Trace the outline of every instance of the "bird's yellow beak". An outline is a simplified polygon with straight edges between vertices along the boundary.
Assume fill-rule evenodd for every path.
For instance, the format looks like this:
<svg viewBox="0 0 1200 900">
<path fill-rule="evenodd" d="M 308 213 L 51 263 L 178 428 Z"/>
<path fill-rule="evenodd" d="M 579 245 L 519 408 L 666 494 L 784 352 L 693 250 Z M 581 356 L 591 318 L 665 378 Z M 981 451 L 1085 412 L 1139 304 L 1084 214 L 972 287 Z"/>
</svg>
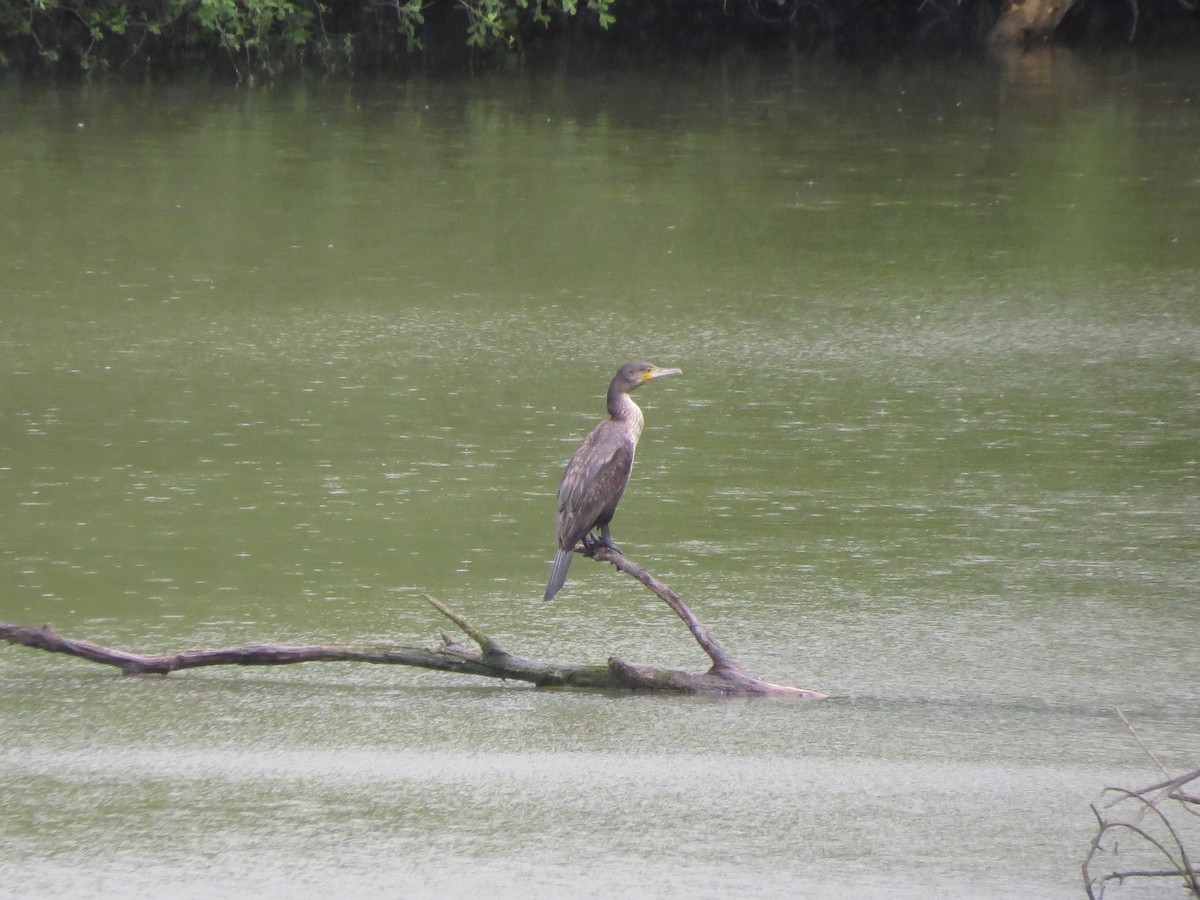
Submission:
<svg viewBox="0 0 1200 900">
<path fill-rule="evenodd" d="M 682 375 L 682 370 L 677 368 L 655 368 L 648 371 L 642 376 L 644 381 L 650 381 L 665 377 L 678 375 Z"/>
</svg>

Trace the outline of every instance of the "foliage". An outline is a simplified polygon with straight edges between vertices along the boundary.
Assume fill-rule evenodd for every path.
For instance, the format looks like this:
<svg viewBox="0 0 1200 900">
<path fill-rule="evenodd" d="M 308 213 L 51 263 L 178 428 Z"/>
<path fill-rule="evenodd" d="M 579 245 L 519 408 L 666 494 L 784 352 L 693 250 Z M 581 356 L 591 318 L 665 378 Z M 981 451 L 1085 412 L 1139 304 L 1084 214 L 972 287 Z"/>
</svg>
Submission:
<svg viewBox="0 0 1200 900">
<path fill-rule="evenodd" d="M 217 52 L 226 56 L 240 75 L 258 70 L 269 71 L 297 60 L 315 43 L 322 7 L 314 0 L 111 0 L 0 0 L 0 43 L 8 63 L 28 65 L 35 60 L 61 68 L 76 66 L 85 72 L 119 66 L 140 56 L 180 55 L 200 58 Z"/>
<path fill-rule="evenodd" d="M 396 53 L 415 54 L 425 49 L 424 33 L 432 19 L 446 27 L 457 27 L 465 46 L 478 55 L 519 48 L 524 34 L 549 27 L 558 19 L 589 19 L 604 30 L 614 21 L 613 0 L 435 0 L 151 0 L 0 0 L 0 65 L 30 68 L 39 63 L 55 68 L 76 67 L 85 72 L 123 66 L 136 59 L 159 63 L 225 58 L 239 77 L 270 75 L 317 61 L 325 70 L 353 64 L 357 41 L 395 42 Z"/>
<path fill-rule="evenodd" d="M 322 71 L 380 69 L 417 65 L 442 68 L 527 54 L 545 44 L 588 50 L 659 55 L 678 52 L 692 55 L 833 43 L 842 51 L 874 57 L 902 47 L 953 53 L 980 48 L 1006 0 L 622 0 L 201 0 L 0 0 L 0 68 L 92 71 L 138 64 L 153 68 L 218 63 L 244 78 L 315 68 Z M 1200 4 L 1175 0 L 1067 0 L 1069 10 L 1055 38 L 1076 36 L 1087 42 L 1153 40 L 1155 35 L 1200 37 Z"/>
</svg>

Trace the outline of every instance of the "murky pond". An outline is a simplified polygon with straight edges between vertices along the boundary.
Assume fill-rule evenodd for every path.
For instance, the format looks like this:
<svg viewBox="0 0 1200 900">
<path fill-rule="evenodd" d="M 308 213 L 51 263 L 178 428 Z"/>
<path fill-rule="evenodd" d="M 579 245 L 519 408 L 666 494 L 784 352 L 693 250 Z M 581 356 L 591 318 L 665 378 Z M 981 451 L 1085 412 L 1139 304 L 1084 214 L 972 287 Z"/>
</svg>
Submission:
<svg viewBox="0 0 1200 900">
<path fill-rule="evenodd" d="M 630 661 L 700 670 L 706 661 L 666 606 L 609 567 L 578 559 L 554 603 L 540 600 L 553 552 L 554 494 L 565 458 L 602 412 L 606 381 L 629 358 L 682 367 L 685 376 L 639 390 L 648 428 L 612 533 L 627 552 L 678 591 L 753 675 L 831 693 L 819 704 L 556 692 L 406 669 L 339 664 L 126 678 L 82 661 L 0 646 L 0 896 L 355 897 L 1076 897 L 1101 789 L 1149 785 L 1161 776 L 1113 711 L 1120 707 L 1168 769 L 1194 769 L 1200 740 L 1200 105 L 1190 61 L 1055 57 L 860 71 L 829 62 L 594 76 L 528 74 L 447 81 L 244 87 L 0 84 L 0 618 L 142 652 L 266 642 L 435 644 L 443 623 L 422 596 L 439 596 L 522 656 L 570 662 Z"/>
</svg>

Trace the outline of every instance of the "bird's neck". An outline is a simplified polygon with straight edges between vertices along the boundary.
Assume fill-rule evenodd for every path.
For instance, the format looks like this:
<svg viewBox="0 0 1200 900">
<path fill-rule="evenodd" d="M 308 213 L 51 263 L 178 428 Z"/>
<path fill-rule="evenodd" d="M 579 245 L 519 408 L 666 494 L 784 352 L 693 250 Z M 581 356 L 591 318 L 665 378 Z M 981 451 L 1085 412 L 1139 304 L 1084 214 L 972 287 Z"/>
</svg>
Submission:
<svg viewBox="0 0 1200 900">
<path fill-rule="evenodd" d="M 631 423 L 639 434 L 644 423 L 644 418 L 641 410 L 627 393 L 610 389 L 607 399 L 607 409 L 610 416 L 613 420 Z"/>
</svg>

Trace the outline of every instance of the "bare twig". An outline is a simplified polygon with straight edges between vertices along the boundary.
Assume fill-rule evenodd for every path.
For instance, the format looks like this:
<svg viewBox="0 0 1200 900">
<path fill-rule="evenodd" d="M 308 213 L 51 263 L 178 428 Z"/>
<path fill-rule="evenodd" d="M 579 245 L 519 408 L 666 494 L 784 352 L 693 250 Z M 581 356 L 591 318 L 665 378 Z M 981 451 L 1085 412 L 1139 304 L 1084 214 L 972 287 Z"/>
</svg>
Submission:
<svg viewBox="0 0 1200 900">
<path fill-rule="evenodd" d="M 1166 769 L 1158 759 L 1152 750 L 1147 746 L 1128 719 L 1122 710 L 1119 707 L 1114 710 L 1138 744 L 1154 763 L 1155 765 L 1164 776 L 1170 777 Z"/>
<path fill-rule="evenodd" d="M 1181 878 L 1186 889 L 1194 896 L 1200 897 L 1200 880 L 1189 858 L 1183 841 L 1175 828 L 1163 812 L 1146 799 L 1124 789 L 1110 788 L 1105 791 L 1115 791 L 1124 795 L 1123 799 L 1131 799 L 1144 805 L 1144 811 L 1153 815 L 1169 836 L 1169 840 L 1158 839 L 1146 828 L 1126 821 L 1106 820 L 1093 803 L 1091 808 L 1096 816 L 1099 827 L 1082 867 L 1085 885 L 1089 898 L 1103 897 L 1105 885 L 1112 881 L 1122 882 L 1132 878 Z M 1096 853 L 1109 852 L 1116 854 L 1119 844 L 1114 835 L 1111 849 L 1104 845 L 1105 838 L 1119 832 L 1128 832 L 1153 848 L 1168 862 L 1171 868 L 1160 870 L 1140 869 L 1116 870 L 1097 877 L 1091 875 L 1090 868 Z"/>
<path fill-rule="evenodd" d="M 1200 777 L 1200 768 L 1177 776 L 1171 776 L 1152 750 L 1142 739 L 1121 709 L 1115 711 L 1139 745 L 1167 780 L 1127 793 L 1142 798 L 1153 792 L 1159 792 L 1157 797 L 1149 802 L 1153 806 L 1165 797 L 1184 804 L 1200 806 L 1200 797 L 1196 797 L 1182 791 L 1183 786 Z M 1127 796 L 1120 796 L 1107 803 L 1109 808 L 1125 800 Z M 1185 806 L 1185 810 L 1195 815 L 1200 815 L 1200 809 L 1195 809 Z"/>
<path fill-rule="evenodd" d="M 1164 798 L 1177 801 L 1180 805 L 1169 808 L 1196 813 L 1188 804 L 1196 804 L 1200 799 L 1182 792 L 1182 786 L 1200 777 L 1200 769 L 1136 790 L 1107 787 L 1104 792 L 1118 795 L 1104 806 L 1108 810 L 1120 803 L 1130 800 L 1139 807 L 1132 821 L 1106 817 L 1094 803 L 1091 807 L 1099 825 L 1082 866 L 1083 878 L 1088 897 L 1094 899 L 1104 896 L 1105 888 L 1112 882 L 1123 883 L 1132 879 L 1159 878 L 1180 878 L 1188 893 L 1200 899 L 1200 879 L 1190 858 L 1183 838 L 1161 805 Z M 1118 839 L 1123 834 L 1136 838 L 1131 845 L 1148 847 L 1169 864 L 1169 868 L 1161 869 L 1144 868 L 1115 870 L 1095 877 L 1091 870 L 1098 854 L 1110 854 L 1115 859 L 1121 850 L 1129 851 L 1129 846 L 1122 848 Z M 1122 711 L 1118 708 L 1117 713 L 1137 742 L 1165 775 L 1166 770 L 1151 749 L 1146 745 Z"/>
<path fill-rule="evenodd" d="M 687 626 L 695 639 L 712 661 L 712 672 L 724 672 L 744 674 L 742 668 L 722 646 L 710 635 L 707 629 L 694 615 L 690 609 L 674 591 L 657 580 L 644 569 L 613 548 L 600 545 L 593 550 L 592 556 L 599 561 L 612 563 L 616 568 L 635 578 L 668 604 Z"/>
</svg>

